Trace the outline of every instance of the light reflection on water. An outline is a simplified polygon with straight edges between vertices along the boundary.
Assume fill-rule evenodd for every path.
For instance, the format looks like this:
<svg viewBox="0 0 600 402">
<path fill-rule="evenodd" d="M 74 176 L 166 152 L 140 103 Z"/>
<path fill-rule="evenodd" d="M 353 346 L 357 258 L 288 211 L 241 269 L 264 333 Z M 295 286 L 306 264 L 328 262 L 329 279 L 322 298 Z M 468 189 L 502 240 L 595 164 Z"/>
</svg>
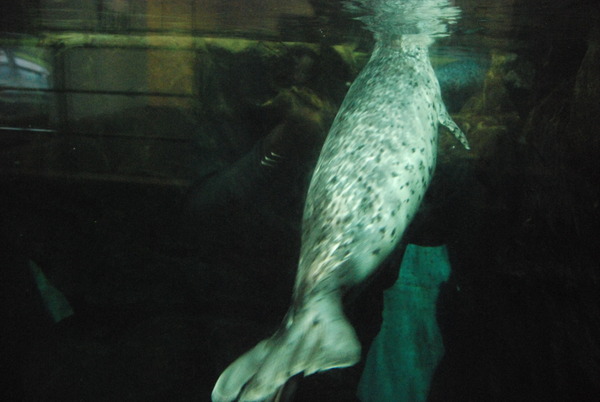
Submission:
<svg viewBox="0 0 600 402">
<path fill-rule="evenodd" d="M 43 6 L 26 11 L 30 22 L 27 32 L 35 35 L 51 32 L 128 33 L 132 34 L 163 33 L 203 36 L 217 36 L 332 43 L 355 42 L 369 42 L 372 34 L 350 13 L 346 11 L 342 1 L 291 0 L 284 2 L 277 0 L 218 0 L 206 1 L 192 0 L 173 2 L 136 0 L 122 1 L 107 0 L 103 1 L 67 2 L 42 2 Z M 550 29 L 561 30 L 560 25 L 553 24 L 556 17 L 567 11 L 579 18 L 572 0 L 553 2 L 546 0 L 533 3 L 514 0 L 458 0 L 453 2 L 462 11 L 457 23 L 449 26 L 450 39 L 445 39 L 441 42 L 454 47 L 477 48 L 519 48 L 527 36 L 539 30 Z M 588 23 L 583 12 L 580 16 L 582 23 Z"/>
</svg>

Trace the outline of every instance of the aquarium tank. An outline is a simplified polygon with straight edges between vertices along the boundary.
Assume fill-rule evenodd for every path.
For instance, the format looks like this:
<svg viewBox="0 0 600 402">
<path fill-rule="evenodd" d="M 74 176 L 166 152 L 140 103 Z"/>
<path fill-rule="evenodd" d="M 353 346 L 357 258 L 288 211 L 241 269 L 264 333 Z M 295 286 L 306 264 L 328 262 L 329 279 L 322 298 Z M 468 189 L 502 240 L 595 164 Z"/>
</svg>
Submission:
<svg viewBox="0 0 600 402">
<path fill-rule="evenodd" d="M 0 4 L 0 359 L 5 371 L 0 396 L 3 401 L 359 401 L 363 402 L 512 401 L 599 401 L 600 389 L 600 5 L 589 0 L 16 0 Z"/>
</svg>

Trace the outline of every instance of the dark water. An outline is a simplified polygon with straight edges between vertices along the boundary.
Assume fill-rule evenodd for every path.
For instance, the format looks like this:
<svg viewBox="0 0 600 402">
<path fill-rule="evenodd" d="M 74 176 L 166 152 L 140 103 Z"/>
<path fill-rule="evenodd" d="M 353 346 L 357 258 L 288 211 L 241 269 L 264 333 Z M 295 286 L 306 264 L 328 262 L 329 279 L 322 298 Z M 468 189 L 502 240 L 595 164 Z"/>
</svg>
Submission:
<svg viewBox="0 0 600 402">
<path fill-rule="evenodd" d="M 3 366 L 9 368 L 3 400 L 59 401 L 207 401 L 216 378 L 231 360 L 276 329 L 289 304 L 297 259 L 303 198 L 320 145 L 349 85 L 369 57 L 374 35 L 335 1 L 41 1 L 3 2 L 0 9 L 0 277 Z M 441 131 L 437 171 L 429 192 L 403 242 L 426 246 L 446 245 L 452 270 L 437 299 L 435 313 L 445 352 L 433 369 L 428 395 L 430 401 L 540 400 L 597 401 L 600 396 L 600 279 L 598 137 L 600 95 L 599 10 L 593 1 L 454 1 L 462 16 L 430 50 L 446 106 L 471 142 L 471 152 L 461 150 L 447 132 Z M 371 281 L 348 295 L 347 312 L 363 344 L 363 364 L 306 378 L 299 384 L 296 401 L 354 400 L 370 344 L 380 329 L 384 290 L 395 284 L 404 248 L 403 244 Z M 259 164 L 268 148 L 286 156 L 273 167 Z"/>
</svg>

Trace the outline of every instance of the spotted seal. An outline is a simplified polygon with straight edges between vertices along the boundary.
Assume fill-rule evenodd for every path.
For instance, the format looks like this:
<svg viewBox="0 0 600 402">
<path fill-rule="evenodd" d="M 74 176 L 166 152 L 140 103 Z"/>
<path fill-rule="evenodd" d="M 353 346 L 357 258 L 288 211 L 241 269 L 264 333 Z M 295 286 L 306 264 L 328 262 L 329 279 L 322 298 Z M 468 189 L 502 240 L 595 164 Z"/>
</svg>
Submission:
<svg viewBox="0 0 600 402">
<path fill-rule="evenodd" d="M 466 137 L 450 117 L 441 99 L 439 84 L 428 57 L 429 35 L 410 34 L 378 39 L 370 60 L 351 86 L 340 108 L 321 151 L 308 191 L 303 218 L 302 243 L 292 305 L 276 333 L 239 358 L 224 371 L 218 380 L 212 394 L 213 401 L 257 401 L 272 398 L 289 378 L 299 373 L 306 375 L 333 368 L 352 366 L 359 360 L 361 348 L 354 331 L 344 314 L 341 300 L 345 290 L 361 282 L 378 267 L 398 243 L 421 202 L 434 172 L 439 124 L 445 125 L 467 149 Z"/>
</svg>

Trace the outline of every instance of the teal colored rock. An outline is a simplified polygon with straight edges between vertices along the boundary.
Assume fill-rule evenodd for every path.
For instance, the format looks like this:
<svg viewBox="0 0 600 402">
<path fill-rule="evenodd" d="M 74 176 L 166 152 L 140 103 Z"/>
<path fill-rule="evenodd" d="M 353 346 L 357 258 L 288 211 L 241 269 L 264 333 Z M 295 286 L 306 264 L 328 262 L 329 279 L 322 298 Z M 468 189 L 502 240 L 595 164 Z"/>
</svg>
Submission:
<svg viewBox="0 0 600 402">
<path fill-rule="evenodd" d="M 371 402 L 408 401 L 413 402 L 426 401 L 429 391 L 430 382 L 437 365 L 444 354 L 442 339 L 436 320 L 436 306 L 440 285 L 448 279 L 451 270 L 445 246 L 433 247 L 422 247 L 408 244 L 404 255 L 398 279 L 394 285 L 384 293 L 384 306 L 382 327 L 369 350 L 365 368 L 358 389 L 358 396 L 362 402 Z"/>
</svg>

